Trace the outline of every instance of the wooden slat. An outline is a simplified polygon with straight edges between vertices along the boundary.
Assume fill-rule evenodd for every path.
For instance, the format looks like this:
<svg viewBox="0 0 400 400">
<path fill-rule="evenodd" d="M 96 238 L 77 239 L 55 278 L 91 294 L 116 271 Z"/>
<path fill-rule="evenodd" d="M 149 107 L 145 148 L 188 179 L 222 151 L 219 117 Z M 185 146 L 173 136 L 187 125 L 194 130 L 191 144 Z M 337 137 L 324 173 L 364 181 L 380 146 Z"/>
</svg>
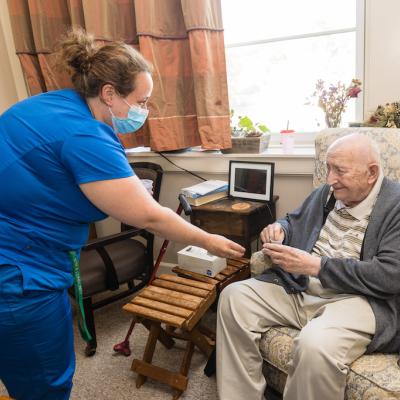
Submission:
<svg viewBox="0 0 400 400">
<path fill-rule="evenodd" d="M 195 312 L 185 321 L 184 325 L 188 331 L 192 330 L 193 328 L 196 324 L 201 318 L 215 300 L 216 298 L 216 288 L 214 287 L 213 291 L 209 292 L 209 294 L 201 304 L 196 312 Z"/>
<path fill-rule="evenodd" d="M 228 259 L 227 261 L 228 265 L 234 265 L 232 266 L 242 267 L 246 265 L 247 264 L 249 264 L 249 260 L 243 261 L 236 259 Z"/>
<path fill-rule="evenodd" d="M 194 310 L 198 308 L 198 303 L 191 301 L 185 300 L 178 298 L 166 295 L 166 294 L 161 295 L 150 290 L 146 290 L 142 292 L 141 291 L 140 297 L 143 297 L 151 300 L 155 300 L 157 301 L 162 300 L 162 302 L 177 306 L 181 306 L 182 307 L 190 310 Z"/>
<path fill-rule="evenodd" d="M 179 293 L 172 290 L 151 285 L 152 286 L 149 286 L 144 290 L 159 294 L 160 296 L 166 295 L 180 299 L 194 302 L 198 305 L 203 301 L 202 297 L 190 295 L 185 293 Z"/>
<path fill-rule="evenodd" d="M 134 358 L 132 365 L 132 369 L 140 375 L 144 375 L 150 378 L 158 381 L 168 385 L 176 389 L 183 391 L 186 389 L 188 381 L 187 377 L 180 374 L 174 373 L 165 369 L 145 362 Z"/>
<path fill-rule="evenodd" d="M 191 315 L 193 311 L 183 308 L 175 306 L 162 302 L 148 299 L 140 296 L 136 296 L 131 303 L 139 305 L 145 307 L 163 312 L 185 318 L 187 318 Z"/>
<path fill-rule="evenodd" d="M 124 310 L 150 319 L 155 321 L 159 321 L 178 327 L 182 326 L 186 320 L 184 318 L 169 314 L 159 311 L 149 309 L 145 307 L 130 303 L 123 306 Z"/>
<path fill-rule="evenodd" d="M 234 258 L 236 259 L 232 259 L 236 261 L 243 262 L 245 264 L 249 264 L 250 260 L 251 259 L 245 258 Z"/>
<path fill-rule="evenodd" d="M 229 266 L 228 265 L 225 269 L 220 272 L 223 275 L 228 276 L 232 275 L 237 272 L 238 269 L 234 267 Z"/>
<path fill-rule="evenodd" d="M 196 288 L 189 286 L 171 282 L 162 280 L 160 279 L 155 279 L 152 283 L 153 286 L 157 286 L 165 288 L 179 292 L 197 296 L 205 298 L 208 295 L 209 291 L 202 289 Z"/>
<path fill-rule="evenodd" d="M 228 270 L 234 269 L 232 270 L 239 271 L 242 267 L 243 269 L 243 265 L 241 266 L 239 266 L 227 264 L 227 267 L 226 268 L 230 269 Z"/>
<path fill-rule="evenodd" d="M 220 282 L 224 280 L 225 278 L 226 280 L 226 276 L 221 274 L 221 273 L 218 274 L 213 278 L 219 281 Z"/>
<path fill-rule="evenodd" d="M 186 277 L 195 279 L 195 280 L 215 285 L 219 282 L 218 281 L 214 279 L 201 274 L 199 274 L 195 272 L 189 271 L 179 267 L 180 266 L 176 266 L 171 270 L 177 274 L 182 275 Z"/>
<path fill-rule="evenodd" d="M 191 279 L 184 278 L 169 274 L 163 274 L 158 278 L 165 280 L 185 285 L 210 291 L 211 290 L 215 287 L 211 284 L 206 283 L 198 281 Z"/>
</svg>

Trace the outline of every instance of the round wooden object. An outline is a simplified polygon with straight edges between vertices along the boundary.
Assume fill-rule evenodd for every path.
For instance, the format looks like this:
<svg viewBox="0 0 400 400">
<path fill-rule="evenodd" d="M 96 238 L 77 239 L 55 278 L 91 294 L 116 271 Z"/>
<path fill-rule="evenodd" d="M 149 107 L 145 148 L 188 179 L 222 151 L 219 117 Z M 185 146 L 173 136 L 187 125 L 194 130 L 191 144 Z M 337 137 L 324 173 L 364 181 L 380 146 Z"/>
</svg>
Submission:
<svg viewBox="0 0 400 400">
<path fill-rule="evenodd" d="M 244 202 L 240 202 L 235 204 L 234 204 L 231 206 L 233 210 L 240 211 L 246 210 L 250 208 L 250 204 Z"/>
</svg>

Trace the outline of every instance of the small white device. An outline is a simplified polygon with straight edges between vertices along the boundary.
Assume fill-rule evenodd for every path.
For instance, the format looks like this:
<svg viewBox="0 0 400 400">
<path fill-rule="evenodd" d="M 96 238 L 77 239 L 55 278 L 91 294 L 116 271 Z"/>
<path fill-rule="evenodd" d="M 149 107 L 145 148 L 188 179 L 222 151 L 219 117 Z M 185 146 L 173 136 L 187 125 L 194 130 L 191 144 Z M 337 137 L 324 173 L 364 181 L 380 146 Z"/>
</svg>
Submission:
<svg viewBox="0 0 400 400">
<path fill-rule="evenodd" d="M 221 271 L 226 268 L 227 264 L 225 258 L 218 257 L 209 253 L 204 249 L 199 247 L 193 246 L 188 246 L 178 252 L 178 263 L 180 267 L 186 270 L 208 276 L 213 277 Z"/>
</svg>

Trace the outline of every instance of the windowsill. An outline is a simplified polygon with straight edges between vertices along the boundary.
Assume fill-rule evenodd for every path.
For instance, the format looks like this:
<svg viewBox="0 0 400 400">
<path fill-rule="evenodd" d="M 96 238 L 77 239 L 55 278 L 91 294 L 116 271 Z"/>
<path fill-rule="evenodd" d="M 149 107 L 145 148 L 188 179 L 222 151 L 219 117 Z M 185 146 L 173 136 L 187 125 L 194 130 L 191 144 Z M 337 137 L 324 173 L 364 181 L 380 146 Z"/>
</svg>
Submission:
<svg viewBox="0 0 400 400">
<path fill-rule="evenodd" d="M 204 150 L 199 146 L 190 149 L 168 153 L 163 153 L 169 157 L 221 157 L 236 158 L 249 157 L 262 158 L 266 156 L 272 157 L 295 158 L 300 158 L 315 157 L 314 139 L 317 132 L 295 132 L 295 147 L 292 153 L 284 153 L 280 141 L 280 133 L 273 132 L 271 135 L 269 146 L 265 152 L 257 154 L 250 154 L 238 153 L 224 154 L 217 150 Z M 127 149 L 125 153 L 129 156 L 133 154 L 136 156 L 154 156 L 158 153 L 151 151 L 149 147 L 137 147 L 139 148 Z"/>
<path fill-rule="evenodd" d="M 197 147 L 187 151 L 174 153 L 163 153 L 163 155 L 182 168 L 196 173 L 223 174 L 227 174 L 229 170 L 229 161 L 239 159 L 243 161 L 258 161 L 275 162 L 275 175 L 312 175 L 314 168 L 315 151 L 314 146 L 297 144 L 292 154 L 288 154 L 284 153 L 280 145 L 271 144 L 265 152 L 258 154 L 245 154 L 239 153 L 223 154 L 219 151 L 204 151 Z M 146 159 L 146 161 L 154 162 L 161 165 L 165 172 L 183 172 L 163 157 L 147 148 L 126 149 L 127 156 L 130 162 Z"/>
</svg>

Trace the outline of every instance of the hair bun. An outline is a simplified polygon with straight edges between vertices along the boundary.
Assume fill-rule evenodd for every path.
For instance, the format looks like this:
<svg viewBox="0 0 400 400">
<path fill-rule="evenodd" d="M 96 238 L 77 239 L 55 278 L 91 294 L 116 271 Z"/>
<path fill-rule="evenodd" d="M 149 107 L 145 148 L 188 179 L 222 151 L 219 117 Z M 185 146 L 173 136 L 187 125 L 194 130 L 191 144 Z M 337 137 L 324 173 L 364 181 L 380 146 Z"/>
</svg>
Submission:
<svg viewBox="0 0 400 400">
<path fill-rule="evenodd" d="M 93 36 L 87 33 L 82 28 L 71 30 L 58 45 L 59 61 L 60 66 L 68 67 L 66 69 L 72 70 L 72 74 L 76 73 L 81 74 L 87 74 L 91 68 L 93 57 L 97 50 L 97 48 Z"/>
</svg>

